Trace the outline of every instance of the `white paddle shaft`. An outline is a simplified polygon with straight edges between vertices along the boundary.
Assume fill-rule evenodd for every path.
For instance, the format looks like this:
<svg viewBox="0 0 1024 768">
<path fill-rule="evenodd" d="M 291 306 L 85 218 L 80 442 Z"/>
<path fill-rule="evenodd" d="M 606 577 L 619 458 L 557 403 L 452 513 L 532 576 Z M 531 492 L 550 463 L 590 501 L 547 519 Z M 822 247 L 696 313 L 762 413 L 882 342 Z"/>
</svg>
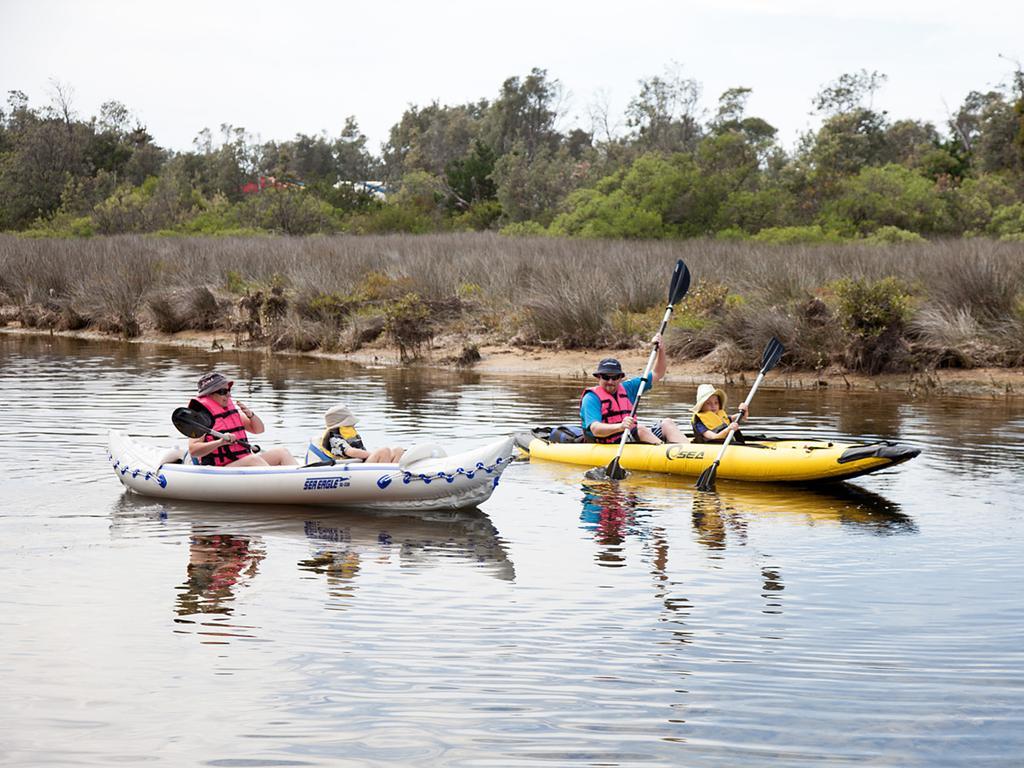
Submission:
<svg viewBox="0 0 1024 768">
<path fill-rule="evenodd" d="M 642 395 L 645 389 L 647 378 L 651 371 L 660 346 L 660 342 L 654 345 L 649 357 L 642 377 L 640 383 L 637 395 L 633 403 L 630 415 L 631 418 L 635 418 L 638 406 Z M 666 310 L 658 332 L 659 335 L 663 334 L 673 311 L 675 305 L 669 304 Z M 616 459 L 617 460 L 621 457 L 623 449 L 628 439 L 631 430 L 623 430 Z"/>
</svg>

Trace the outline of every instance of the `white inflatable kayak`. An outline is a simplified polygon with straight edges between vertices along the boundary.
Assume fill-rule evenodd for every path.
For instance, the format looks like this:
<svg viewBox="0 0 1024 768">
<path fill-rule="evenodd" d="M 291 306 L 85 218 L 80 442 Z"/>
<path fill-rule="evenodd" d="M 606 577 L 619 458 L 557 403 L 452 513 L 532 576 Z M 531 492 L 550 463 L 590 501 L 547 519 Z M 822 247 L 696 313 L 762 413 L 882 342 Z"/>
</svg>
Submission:
<svg viewBox="0 0 1024 768">
<path fill-rule="evenodd" d="M 108 457 L 118 478 L 126 488 L 143 495 L 160 498 L 221 502 L 350 506 L 366 509 L 420 510 L 460 509 L 475 506 L 487 500 L 513 458 L 513 439 L 509 437 L 472 450 L 449 456 L 439 446 L 425 445 L 412 447 L 397 464 L 338 463 L 332 466 L 284 467 L 215 467 L 180 463 L 185 446 L 163 447 L 142 442 L 118 431 L 110 431 Z"/>
</svg>

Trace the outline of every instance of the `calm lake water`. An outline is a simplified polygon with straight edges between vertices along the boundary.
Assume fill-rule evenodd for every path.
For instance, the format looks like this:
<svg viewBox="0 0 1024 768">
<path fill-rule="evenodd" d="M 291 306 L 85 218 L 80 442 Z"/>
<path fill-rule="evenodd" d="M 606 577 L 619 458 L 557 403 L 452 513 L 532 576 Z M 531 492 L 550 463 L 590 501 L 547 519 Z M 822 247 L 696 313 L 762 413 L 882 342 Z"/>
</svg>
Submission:
<svg viewBox="0 0 1024 768">
<path fill-rule="evenodd" d="M 234 766 L 325 765 L 600 766 L 1020 766 L 1024 752 L 1024 402 L 912 398 L 902 395 L 760 390 L 753 408 L 758 431 L 897 438 L 925 449 L 913 462 L 824 492 L 720 483 L 718 496 L 700 497 L 689 480 L 635 475 L 615 488 L 586 485 L 580 467 L 516 462 L 481 510 L 419 517 L 293 508 L 158 502 L 124 493 L 104 455 L 107 429 L 177 441 L 168 414 L 187 401 L 199 376 L 214 366 L 236 380 L 236 395 L 259 412 L 269 428 L 260 442 L 301 451 L 327 407 L 343 399 L 361 415 L 361 433 L 373 444 L 438 440 L 454 451 L 524 427 L 566 421 L 575 409 L 581 383 L 540 377 L 496 377 L 423 370 L 366 369 L 323 361 L 0 336 L 0 765 L 139 764 Z M 694 387 L 668 385 L 652 391 L 645 412 L 679 416 Z"/>
</svg>

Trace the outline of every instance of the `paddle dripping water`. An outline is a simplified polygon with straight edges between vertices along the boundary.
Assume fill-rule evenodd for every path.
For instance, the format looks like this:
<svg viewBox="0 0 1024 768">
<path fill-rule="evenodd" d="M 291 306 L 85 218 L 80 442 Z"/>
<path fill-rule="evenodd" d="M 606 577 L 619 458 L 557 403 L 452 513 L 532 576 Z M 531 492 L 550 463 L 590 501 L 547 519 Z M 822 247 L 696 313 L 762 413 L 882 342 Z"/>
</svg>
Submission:
<svg viewBox="0 0 1024 768">
<path fill-rule="evenodd" d="M 360 432 L 368 445 L 440 441 L 450 452 L 536 425 L 565 422 L 576 407 L 582 382 L 407 370 L 367 370 L 314 360 L 162 352 L 147 347 L 0 338 L 0 548 L 3 757 L 17 765 L 141 763 L 235 765 L 835 765 L 1015 765 L 1024 746 L 1024 618 L 1020 613 L 1024 420 L 1021 401 L 912 400 L 902 395 L 759 390 L 749 426 L 756 432 L 897 438 L 925 449 L 915 461 L 837 489 L 820 491 L 750 486 L 718 480 L 716 494 L 697 493 L 689 480 L 635 473 L 620 483 L 588 483 L 577 466 L 515 463 L 482 510 L 423 516 L 281 507 L 155 501 L 122 493 L 103 452 L 110 427 L 169 442 L 180 439 L 168 417 L 191 396 L 197 378 L 216 365 L 268 425 L 262 441 L 300 453 L 327 408 L 343 399 L 360 415 Z M 644 396 L 644 411 L 683 421 L 694 388 L 662 383 Z M 743 399 L 746 387 L 725 387 L 732 403 Z"/>
</svg>

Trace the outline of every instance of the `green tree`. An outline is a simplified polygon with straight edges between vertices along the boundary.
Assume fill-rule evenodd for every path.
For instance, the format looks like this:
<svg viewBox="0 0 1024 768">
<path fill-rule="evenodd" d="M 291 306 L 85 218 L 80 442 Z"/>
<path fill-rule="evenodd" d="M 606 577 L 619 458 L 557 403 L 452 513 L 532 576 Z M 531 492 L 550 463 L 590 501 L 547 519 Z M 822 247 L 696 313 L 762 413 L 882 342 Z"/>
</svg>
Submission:
<svg viewBox="0 0 1024 768">
<path fill-rule="evenodd" d="M 876 71 L 868 72 L 865 68 L 855 72 L 842 74 L 835 80 L 823 86 L 814 98 L 813 103 L 815 111 L 832 117 L 870 109 L 874 95 L 888 79 L 887 75 Z M 868 102 L 866 107 L 864 101 Z"/>
<path fill-rule="evenodd" d="M 864 168 L 858 175 L 841 181 L 839 196 L 826 205 L 823 215 L 824 223 L 831 228 L 850 226 L 861 234 L 869 234 L 885 225 L 923 234 L 934 234 L 949 231 L 950 225 L 942 196 L 935 183 L 915 172 L 900 165 L 891 164 L 886 166 Z"/>
<path fill-rule="evenodd" d="M 551 222 L 560 204 L 580 183 L 579 166 L 564 146 L 554 151 L 546 148 L 536 152 L 531 156 L 524 145 L 518 145 L 496 161 L 492 176 L 497 186 L 496 193 L 506 219 L 513 222 L 533 220 L 545 225 Z"/>
<path fill-rule="evenodd" d="M 664 77 L 656 76 L 640 80 L 640 92 L 630 101 L 626 111 L 627 125 L 632 128 L 634 141 L 644 151 L 678 152 L 693 150 L 701 134 L 697 111 L 701 90 L 697 80 L 682 77 L 678 67 L 669 67 Z"/>
<path fill-rule="evenodd" d="M 0 228 L 22 228 L 38 218 L 47 218 L 58 210 L 64 190 L 75 179 L 88 174 L 89 164 L 84 151 L 90 132 L 89 126 L 76 121 L 67 93 L 59 90 L 51 107 L 41 110 L 32 110 L 23 92 L 11 91 L 8 100 L 9 110 L 5 115 L 5 142 L 9 148 L 0 157 Z"/>
<path fill-rule="evenodd" d="M 483 137 L 500 157 L 516 149 L 530 161 L 543 150 L 553 151 L 558 147 L 561 137 L 555 129 L 562 97 L 561 83 L 556 79 L 549 79 L 546 69 L 533 68 L 526 78 L 510 77 L 503 82 L 499 96 L 488 109 L 484 118 Z"/>
<path fill-rule="evenodd" d="M 389 138 L 383 149 L 383 174 L 386 179 L 397 184 L 403 176 L 413 171 L 423 171 L 440 177 L 448 164 L 466 156 L 471 150 L 474 142 L 482 136 L 484 116 L 488 109 L 488 101 L 482 101 L 456 106 L 442 106 L 435 102 L 424 108 L 413 106 L 406 110 L 399 122 L 390 129 Z"/>
<path fill-rule="evenodd" d="M 493 149 L 477 139 L 470 151 L 464 157 L 450 162 L 445 170 L 445 178 L 449 191 L 449 207 L 465 210 L 480 201 L 497 199 L 497 186 L 492 177 L 495 167 L 496 158 Z"/>
</svg>

